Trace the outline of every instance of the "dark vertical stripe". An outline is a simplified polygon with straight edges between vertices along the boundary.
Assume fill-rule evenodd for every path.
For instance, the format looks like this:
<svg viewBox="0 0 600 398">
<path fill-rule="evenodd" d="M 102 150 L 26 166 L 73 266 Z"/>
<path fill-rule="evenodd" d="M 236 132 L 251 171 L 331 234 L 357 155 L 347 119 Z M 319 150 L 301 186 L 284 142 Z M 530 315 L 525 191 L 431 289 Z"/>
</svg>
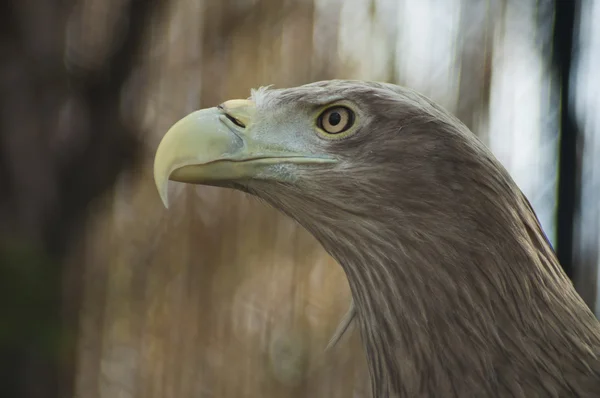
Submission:
<svg viewBox="0 0 600 398">
<path fill-rule="evenodd" d="M 570 100 L 570 81 L 574 34 L 576 19 L 576 12 L 579 8 L 579 0 L 555 0 L 555 24 L 553 38 L 553 55 L 552 60 L 555 73 L 558 81 L 556 89 L 560 92 L 560 100 L 561 104 L 559 114 L 560 131 L 559 148 L 558 202 L 557 215 L 557 234 L 556 249 L 559 260 L 564 270 L 571 279 L 574 275 L 573 251 L 574 219 L 577 203 L 580 176 L 577 161 L 576 145 L 577 141 L 577 129 Z"/>
</svg>

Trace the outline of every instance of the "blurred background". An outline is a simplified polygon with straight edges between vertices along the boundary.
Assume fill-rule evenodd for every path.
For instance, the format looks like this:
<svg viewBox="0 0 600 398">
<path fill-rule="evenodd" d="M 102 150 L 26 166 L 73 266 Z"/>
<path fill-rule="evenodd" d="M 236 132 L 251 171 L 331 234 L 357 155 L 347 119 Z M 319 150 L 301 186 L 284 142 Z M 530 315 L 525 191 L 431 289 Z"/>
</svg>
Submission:
<svg viewBox="0 0 600 398">
<path fill-rule="evenodd" d="M 246 98 L 251 88 L 272 84 L 287 87 L 330 78 L 377 80 L 409 86 L 427 95 L 453 112 L 494 151 L 531 201 L 565 269 L 590 307 L 600 315 L 600 297 L 597 293 L 600 236 L 600 27 L 600 0 L 4 0 L 0 5 L 0 397 L 150 398 L 159 397 L 368 397 L 370 389 L 358 332 L 352 329 L 332 352 L 323 349 L 349 304 L 349 290 L 342 270 L 308 234 L 275 211 L 236 191 L 171 184 L 171 210 L 164 210 L 152 180 L 152 157 L 161 137 L 174 122 L 191 111 L 233 98 Z"/>
</svg>

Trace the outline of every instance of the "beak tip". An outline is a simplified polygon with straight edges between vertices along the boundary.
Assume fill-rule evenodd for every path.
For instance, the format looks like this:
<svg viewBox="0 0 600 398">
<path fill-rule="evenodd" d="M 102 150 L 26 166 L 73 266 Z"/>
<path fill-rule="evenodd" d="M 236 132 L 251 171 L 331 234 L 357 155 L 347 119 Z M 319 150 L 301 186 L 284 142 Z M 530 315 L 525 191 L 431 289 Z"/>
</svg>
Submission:
<svg viewBox="0 0 600 398">
<path fill-rule="evenodd" d="M 154 178 L 156 187 L 160 198 L 165 208 L 167 209 L 169 208 L 168 193 L 168 185 L 169 179 L 164 177 L 162 172 L 157 173 L 155 168 Z"/>
<path fill-rule="evenodd" d="M 163 204 L 166 209 L 169 209 L 168 192 L 168 182 L 167 182 L 160 187 L 159 188 L 159 195 L 161 200 Z"/>
</svg>

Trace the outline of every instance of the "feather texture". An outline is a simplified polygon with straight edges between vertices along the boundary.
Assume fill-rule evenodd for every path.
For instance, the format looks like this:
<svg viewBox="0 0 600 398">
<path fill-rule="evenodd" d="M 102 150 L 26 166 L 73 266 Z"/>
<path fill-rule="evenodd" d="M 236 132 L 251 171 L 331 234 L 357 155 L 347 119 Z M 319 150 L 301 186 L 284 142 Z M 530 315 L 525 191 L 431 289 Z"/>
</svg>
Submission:
<svg viewBox="0 0 600 398">
<path fill-rule="evenodd" d="M 282 130 L 296 128 L 292 121 L 308 119 L 313 108 L 337 101 L 349 101 L 357 110 L 358 130 L 343 140 L 303 142 L 317 152 L 325 152 L 339 159 L 338 163 L 317 168 L 297 165 L 287 171 L 295 180 L 286 183 L 257 179 L 244 183 L 242 189 L 260 198 L 301 223 L 343 267 L 351 288 L 356 316 L 367 355 L 374 397 L 600 397 L 600 324 L 577 293 L 560 266 L 527 199 L 492 153 L 455 117 L 425 97 L 413 91 L 393 85 L 351 81 L 327 81 L 284 90 L 263 89 L 252 92 L 262 122 Z M 353 306 L 332 339 L 335 344 L 353 317 Z M 298 141 L 309 135 L 298 130 Z"/>
<path fill-rule="evenodd" d="M 356 316 L 356 312 L 354 303 L 351 299 L 350 307 L 340 322 L 330 340 L 326 348 L 328 350 L 334 347 L 349 328 L 354 320 Z"/>
</svg>

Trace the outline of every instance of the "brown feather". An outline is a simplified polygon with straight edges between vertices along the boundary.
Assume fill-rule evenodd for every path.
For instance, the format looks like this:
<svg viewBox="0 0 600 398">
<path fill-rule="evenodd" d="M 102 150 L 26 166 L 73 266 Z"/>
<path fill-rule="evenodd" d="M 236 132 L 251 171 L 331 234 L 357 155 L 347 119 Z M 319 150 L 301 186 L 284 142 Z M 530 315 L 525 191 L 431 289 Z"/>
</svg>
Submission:
<svg viewBox="0 0 600 398">
<path fill-rule="evenodd" d="M 346 139 L 323 143 L 324 149 L 342 160 L 339 164 L 319 169 L 299 166 L 294 171 L 297 181 L 287 184 L 253 180 L 243 188 L 289 215 L 310 231 L 342 266 L 348 278 L 367 355 L 374 397 L 600 397 L 600 325 L 562 270 L 526 198 L 491 152 L 456 118 L 426 98 L 410 90 L 386 84 L 339 81 L 329 81 L 286 90 L 259 90 L 252 94 L 262 111 L 292 112 L 334 96 L 353 102 L 363 113 L 361 130 Z"/>
</svg>

